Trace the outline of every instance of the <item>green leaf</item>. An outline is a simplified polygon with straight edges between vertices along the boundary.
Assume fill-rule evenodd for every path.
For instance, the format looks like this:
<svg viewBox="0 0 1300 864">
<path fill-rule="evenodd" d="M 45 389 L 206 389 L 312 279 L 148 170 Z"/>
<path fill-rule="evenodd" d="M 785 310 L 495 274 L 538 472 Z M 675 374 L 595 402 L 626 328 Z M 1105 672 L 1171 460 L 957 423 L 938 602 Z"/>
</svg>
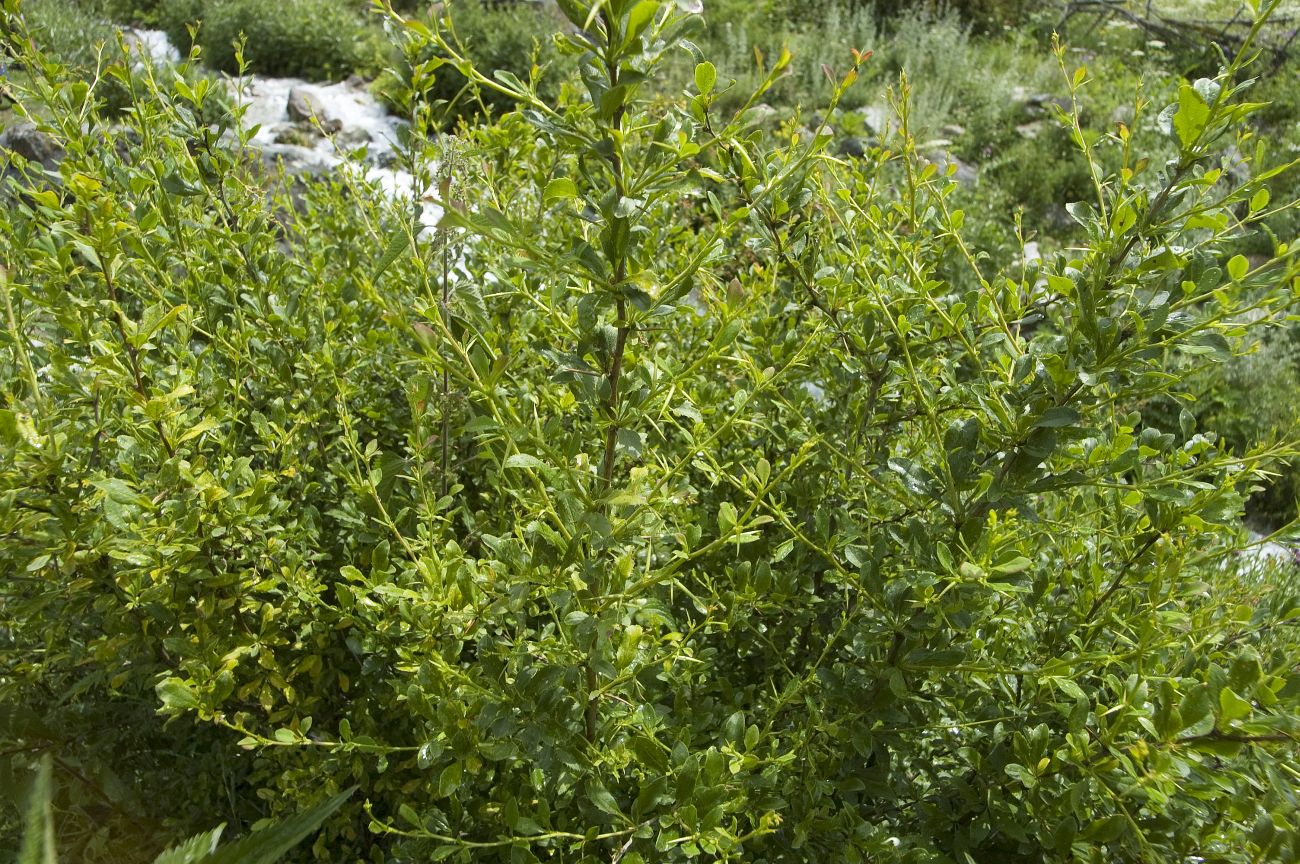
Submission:
<svg viewBox="0 0 1300 864">
<path fill-rule="evenodd" d="M 719 506 L 719 510 L 717 519 L 720 533 L 724 536 L 730 534 L 736 523 L 738 518 L 738 512 L 735 506 L 729 502 L 722 502 Z"/>
<path fill-rule="evenodd" d="M 200 701 L 192 689 L 179 679 L 175 678 L 168 678 L 156 684 L 155 691 L 165 710 L 175 712 L 181 712 L 194 709 L 199 707 Z"/>
<path fill-rule="evenodd" d="M 410 243 L 410 235 L 404 230 L 397 230 L 390 239 L 379 259 L 372 270 L 371 281 L 376 283 L 392 264 L 406 251 Z"/>
<path fill-rule="evenodd" d="M 21 846 L 16 864 L 58 864 L 53 819 L 53 805 L 52 755 L 46 754 L 41 759 L 28 803 Z"/>
<path fill-rule="evenodd" d="M 511 468 L 542 469 L 548 467 L 547 464 L 535 456 L 523 453 L 516 453 L 507 458 L 503 464 L 503 468 Z"/>
<path fill-rule="evenodd" d="M 587 798 L 597 809 L 609 815 L 621 818 L 623 815 L 614 797 L 602 783 L 593 780 L 588 782 L 587 791 Z"/>
<path fill-rule="evenodd" d="M 12 448 L 24 445 L 39 448 L 42 442 L 34 427 L 31 415 L 15 411 L 11 409 L 0 409 L 0 441 Z"/>
<path fill-rule="evenodd" d="M 1116 814 L 1092 822 L 1082 831 L 1082 836 L 1086 839 L 1101 843 L 1108 843 L 1117 839 L 1123 832 L 1126 825 L 1126 821 L 1124 815 Z"/>
<path fill-rule="evenodd" d="M 1056 406 L 1046 410 L 1034 424 L 1034 428 L 1057 428 L 1069 426 L 1078 422 L 1081 418 L 1079 411 L 1071 406 Z"/>
<path fill-rule="evenodd" d="M 1185 148 L 1191 146 L 1200 136 L 1204 130 L 1209 119 L 1210 109 L 1201 93 L 1191 85 L 1184 84 L 1180 87 L 1177 112 L 1173 115 L 1173 127 L 1181 144 Z"/>
<path fill-rule="evenodd" d="M 183 313 L 190 308 L 184 304 L 173 307 L 155 320 L 142 322 L 141 327 L 132 338 L 132 342 L 138 347 L 143 346 L 153 335 L 162 330 L 177 319 Z"/>
<path fill-rule="evenodd" d="M 551 179 L 546 185 L 543 198 L 545 204 L 549 205 L 556 202 L 578 197 L 578 190 L 573 180 L 565 177 Z"/>
<path fill-rule="evenodd" d="M 272 864 L 314 831 L 352 795 L 356 787 L 352 787 L 309 810 L 259 831 L 254 832 L 234 843 L 226 845 L 205 860 L 203 864 Z"/>
<path fill-rule="evenodd" d="M 1003 562 L 993 565 L 991 569 L 993 572 L 1004 575 L 1013 575 L 1021 573 L 1028 569 L 1032 562 L 1026 556 L 1017 556 Z"/>
<path fill-rule="evenodd" d="M 708 61 L 705 61 L 696 65 L 694 72 L 694 78 L 696 86 L 699 92 L 706 95 L 712 92 L 716 83 L 717 73 L 714 64 Z"/>
<path fill-rule="evenodd" d="M 1206 734 L 1214 728 L 1214 718 L 1208 689 L 1205 685 L 1201 685 L 1183 696 L 1178 708 L 1178 713 L 1182 720 L 1183 726 L 1181 734 L 1191 737 Z"/>
<path fill-rule="evenodd" d="M 1252 705 L 1229 688 L 1225 686 L 1220 692 L 1219 699 L 1221 722 L 1229 723 L 1250 715 L 1253 710 Z"/>
<path fill-rule="evenodd" d="M 1227 268 L 1228 274 L 1233 281 L 1238 282 L 1242 280 L 1247 274 L 1249 270 L 1249 263 L 1245 256 L 1238 254 L 1228 261 Z"/>
<path fill-rule="evenodd" d="M 618 198 L 614 211 L 615 218 L 629 218 L 635 215 L 645 204 L 644 200 L 635 198 L 625 197 Z"/>
<path fill-rule="evenodd" d="M 438 787 L 438 797 L 449 797 L 459 788 L 463 770 L 460 762 L 456 761 L 445 767 L 439 776 Z"/>
<path fill-rule="evenodd" d="M 745 715 L 743 711 L 734 711 L 723 724 L 722 733 L 723 739 L 729 743 L 734 744 L 740 742 L 744 733 L 745 725 Z"/>
<path fill-rule="evenodd" d="M 220 837 L 225 828 L 224 824 L 210 831 L 198 834 L 181 843 L 162 852 L 154 860 L 153 864 L 201 864 L 217 849 Z"/>
<path fill-rule="evenodd" d="M 624 43 L 625 47 L 629 46 L 639 38 L 653 20 L 656 13 L 659 9 L 659 3 L 654 0 L 642 0 L 633 7 L 628 16 L 627 33 Z"/>
</svg>

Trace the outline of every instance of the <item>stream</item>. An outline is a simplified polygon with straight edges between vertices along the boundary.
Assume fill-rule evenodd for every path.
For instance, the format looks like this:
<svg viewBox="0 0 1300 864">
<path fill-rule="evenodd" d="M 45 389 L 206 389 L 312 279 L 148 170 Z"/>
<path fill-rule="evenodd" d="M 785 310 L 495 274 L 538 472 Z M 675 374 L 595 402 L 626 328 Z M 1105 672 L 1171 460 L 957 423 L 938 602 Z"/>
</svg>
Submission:
<svg viewBox="0 0 1300 864">
<path fill-rule="evenodd" d="M 250 142 L 270 164 L 281 163 L 288 175 L 319 174 L 336 170 L 355 171 L 395 199 L 411 200 L 416 181 L 412 174 L 394 166 L 402 121 L 395 117 L 369 92 L 367 82 L 355 78 L 335 83 L 313 83 L 297 79 L 250 75 L 241 81 L 225 79 L 232 100 L 245 108 L 244 125 L 259 127 Z M 125 34 L 143 56 L 160 68 L 180 62 L 180 54 L 162 31 L 135 29 Z M 432 230 L 442 216 L 442 209 L 428 199 L 427 190 L 420 190 L 422 234 Z M 354 161 L 348 155 L 364 147 L 364 157 Z"/>
</svg>

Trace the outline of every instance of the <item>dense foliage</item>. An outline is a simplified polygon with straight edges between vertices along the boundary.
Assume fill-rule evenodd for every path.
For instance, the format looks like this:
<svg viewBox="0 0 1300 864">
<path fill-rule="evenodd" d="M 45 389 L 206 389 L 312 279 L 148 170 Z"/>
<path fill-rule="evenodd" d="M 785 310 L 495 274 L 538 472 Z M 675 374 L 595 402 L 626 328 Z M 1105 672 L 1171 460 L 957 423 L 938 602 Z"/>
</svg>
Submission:
<svg viewBox="0 0 1300 864">
<path fill-rule="evenodd" d="M 333 0 L 279 0 L 273 4 L 255 0 L 161 0 L 156 15 L 174 44 L 188 51 L 191 31 L 196 35 L 193 41 L 202 47 L 206 60 L 216 68 L 229 73 L 239 73 L 242 59 L 248 69 L 271 75 L 320 79 L 346 77 L 349 73 L 374 65 L 376 53 L 357 11 Z M 245 46 L 241 54 L 236 54 L 240 46 Z"/>
<path fill-rule="evenodd" d="M 1103 136 L 1084 129 L 1090 72 L 1056 51 L 1065 99 L 1052 116 L 1083 177 L 1075 246 L 1033 264 L 990 256 L 973 241 L 955 170 L 919 146 L 907 78 L 892 92 L 894 119 L 856 159 L 834 155 L 829 131 L 872 61 L 864 52 L 838 58 L 818 121 L 770 134 L 756 108 L 796 60 L 775 49 L 742 91 L 696 48 L 698 5 L 687 0 L 561 0 L 568 25 L 553 43 L 578 75 L 556 93 L 539 93 L 531 75 L 478 72 L 444 20 L 391 17 L 414 128 L 400 161 L 418 180 L 410 200 L 385 195 L 348 167 L 290 197 L 247 145 L 251 134 L 213 79 L 119 59 L 103 73 L 129 94 L 130 109 L 110 121 L 88 86 L 30 44 L 17 0 L 4 0 L 6 48 L 29 74 L 12 88 L 16 104 L 64 147 L 56 173 L 14 160 L 0 215 L 0 575 L 0 791 L 18 790 L 48 752 L 58 778 L 59 846 L 76 860 L 145 861 L 169 841 L 224 821 L 242 833 L 359 787 L 304 856 L 365 861 L 1294 861 L 1300 848 L 1295 754 L 1300 725 L 1297 579 L 1235 567 L 1244 502 L 1292 444 L 1223 439 L 1198 427 L 1174 370 L 1228 361 L 1288 318 L 1299 268 L 1291 242 L 1272 237 L 1252 261 L 1234 250 L 1295 205 L 1267 191 L 1283 174 L 1255 144 L 1244 51 L 1212 78 L 1169 82 L 1169 104 L 1143 104 Z M 434 145 L 440 81 L 449 73 L 519 110 Z M 445 211 L 436 228 L 422 224 L 421 189 Z M 1163 137 L 1155 160 L 1136 144 L 1144 123 Z M 685 93 L 656 87 L 686 66 Z"/>
<path fill-rule="evenodd" d="M 266 828 L 232 843 L 219 846 L 225 825 L 194 836 L 160 853 L 153 864 L 273 864 L 314 831 L 355 791 L 347 790 L 304 813 Z M 59 833 L 54 810 L 53 757 L 47 753 L 38 764 L 28 805 L 21 847 L 15 864 L 57 864 L 59 857 L 57 837 Z"/>
</svg>

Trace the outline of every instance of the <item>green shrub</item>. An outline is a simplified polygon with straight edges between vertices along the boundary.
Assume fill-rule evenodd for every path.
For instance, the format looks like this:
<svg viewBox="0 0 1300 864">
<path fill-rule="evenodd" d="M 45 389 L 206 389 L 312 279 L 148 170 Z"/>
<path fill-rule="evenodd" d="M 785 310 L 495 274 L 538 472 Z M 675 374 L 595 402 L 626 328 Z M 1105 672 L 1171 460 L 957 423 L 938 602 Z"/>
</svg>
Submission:
<svg viewBox="0 0 1300 864">
<path fill-rule="evenodd" d="M 49 56 L 63 63 L 75 74 L 84 78 L 93 77 L 108 63 L 101 58 L 101 52 L 110 59 L 117 55 L 117 31 L 105 17 L 99 4 L 68 2 L 64 0 L 28 0 L 23 5 L 23 11 L 38 47 Z M 126 92 L 112 80 L 99 90 L 107 108 L 111 113 L 120 110 L 127 102 Z"/>
<path fill-rule="evenodd" d="M 746 4 L 750 7 L 750 14 L 762 15 L 775 23 L 817 27 L 833 16 L 867 14 L 878 19 L 885 19 L 937 12 L 950 13 L 959 16 L 968 23 L 986 29 L 997 29 L 1005 25 L 1024 23 L 1030 12 L 1041 11 L 1039 5 L 1021 0 L 909 0 L 807 0 L 797 3 L 791 3 L 784 0 L 763 0 L 763 2 Z M 729 15 L 736 6 L 732 1 L 719 4 Z"/>
<path fill-rule="evenodd" d="M 311 833 L 343 803 L 353 790 L 348 790 L 298 816 L 279 824 L 267 827 L 234 843 L 217 848 L 225 825 L 198 835 L 159 854 L 157 864 L 272 864 Z M 59 857 L 55 811 L 56 803 L 55 760 L 47 753 L 34 766 L 21 848 L 15 860 L 17 864 L 57 864 Z M 141 838 L 132 838 L 138 843 Z"/>
<path fill-rule="evenodd" d="M 547 6 L 527 2 L 487 4 L 478 0 L 456 0 L 445 4 L 439 14 L 447 16 L 463 52 L 490 77 L 499 71 L 528 81 L 535 66 L 547 67 L 539 85 L 544 98 L 552 101 L 573 65 L 555 51 L 552 36 L 558 32 L 560 22 Z M 512 109 L 515 105 L 507 97 L 489 88 L 471 87 L 467 78 L 454 68 L 444 66 L 435 71 L 432 86 L 417 84 L 412 73 L 432 58 L 428 50 L 416 50 L 397 58 L 393 69 L 376 82 L 376 92 L 397 112 L 409 114 L 416 89 L 421 93 L 418 101 L 426 101 L 436 111 L 441 128 L 450 128 L 462 120 L 479 121 Z"/>
<path fill-rule="evenodd" d="M 370 73 L 376 68 L 377 49 L 374 34 L 350 4 L 332 0 L 284 0 L 270 4 L 259 0 L 161 0 L 158 13 L 160 24 L 174 44 L 186 51 L 191 44 L 189 29 L 198 23 L 197 40 L 206 63 L 214 68 L 231 74 L 239 71 L 235 45 L 244 38 L 244 57 L 251 72 L 280 77 L 299 77 L 314 80 L 340 80 L 355 72 Z"/>
<path fill-rule="evenodd" d="M 697 28 L 684 3 L 610 1 L 597 13 L 563 0 L 583 81 L 550 103 L 525 82 L 475 73 L 445 30 L 413 21 L 399 28 L 418 102 L 448 63 L 523 108 L 462 135 L 454 159 L 418 125 L 402 157 L 446 214 L 428 231 L 415 200 L 390 200 L 346 168 L 308 189 L 297 210 L 256 182 L 243 131 L 205 120 L 212 86 L 122 74 L 147 92 L 116 128 L 90 123 L 84 89 L 51 67 L 17 96 L 40 103 L 67 152 L 62 195 L 33 185 L 0 215 L 0 439 L 0 705 L 31 706 L 34 722 L 0 726 L 1 766 L 71 741 L 89 782 L 115 802 L 134 792 L 140 806 L 101 808 L 79 798 L 80 822 L 180 812 L 170 830 L 197 831 L 219 810 L 240 826 L 281 817 L 355 784 L 363 793 L 325 826 L 311 853 L 320 860 L 853 862 L 1294 860 L 1300 848 L 1293 760 L 1300 710 L 1294 579 L 1269 592 L 1231 569 L 1245 499 L 1285 447 L 1234 453 L 1184 419 L 1168 432 L 1144 423 L 1136 408 L 1179 387 L 1167 371 L 1190 356 L 1213 360 L 1287 313 L 1298 265 L 1289 246 L 1255 267 L 1221 250 L 1259 215 L 1232 218 L 1269 178 L 1214 183 L 1220 153 L 1251 115 L 1234 65 L 1217 80 L 1181 85 L 1166 124 L 1176 152 L 1162 171 L 1106 173 L 1104 163 L 1134 159 L 1125 141 L 1074 136 L 1092 184 L 1074 249 L 1027 275 L 969 249 L 953 183 L 898 137 L 850 164 L 826 155 L 824 136 L 773 144 L 717 104 L 717 69 L 700 60 L 684 96 L 670 103 L 646 86 Z M 777 53 L 754 101 L 791 62 Z M 1069 70 L 1063 89 L 1082 98 L 1084 75 Z"/>
<path fill-rule="evenodd" d="M 1241 354 L 1222 364 L 1191 363 L 1188 367 L 1173 370 L 1183 378 L 1188 400 L 1161 399 L 1143 409 L 1150 422 L 1167 429 L 1176 428 L 1181 410 L 1191 412 L 1200 427 L 1214 432 L 1235 452 L 1244 453 L 1255 447 L 1286 439 L 1300 426 L 1300 348 L 1294 328 L 1272 332 Z M 1249 500 L 1248 513 L 1257 526 L 1274 530 L 1296 519 L 1296 503 L 1300 495 L 1300 463 L 1283 461 L 1272 467 L 1277 475 Z"/>
</svg>

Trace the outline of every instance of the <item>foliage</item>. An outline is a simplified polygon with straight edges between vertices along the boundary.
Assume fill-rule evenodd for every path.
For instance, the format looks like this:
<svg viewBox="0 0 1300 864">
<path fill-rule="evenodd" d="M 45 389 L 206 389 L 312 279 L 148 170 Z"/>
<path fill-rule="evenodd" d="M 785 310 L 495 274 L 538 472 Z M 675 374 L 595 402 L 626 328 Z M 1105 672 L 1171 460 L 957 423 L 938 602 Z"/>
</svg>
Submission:
<svg viewBox="0 0 1300 864">
<path fill-rule="evenodd" d="M 193 837 L 181 844 L 161 852 L 153 864 L 271 864 L 315 830 L 350 796 L 353 790 L 348 790 L 298 816 L 279 824 L 267 827 L 234 843 L 217 849 L 225 825 Z M 22 847 L 16 864 L 57 864 L 58 859 L 53 802 L 53 759 L 47 754 L 38 763 L 30 797 Z"/>
<path fill-rule="evenodd" d="M 113 65 L 133 101 L 120 126 L 105 125 L 88 90 L 14 41 L 38 75 L 17 93 L 67 150 L 58 190 L 27 178 L 0 216 L 4 329 L 0 349 L 0 615 L 0 701 L 36 715 L 2 728 L 0 751 L 27 761 L 55 741 L 96 742 L 77 755 L 141 802 L 189 807 L 165 826 L 170 833 L 281 818 L 354 784 L 365 792 L 326 825 L 311 852 L 320 860 L 584 861 L 1292 861 L 1297 856 L 1295 750 L 1300 705 L 1294 579 L 1266 594 L 1229 567 L 1245 499 L 1290 443 L 1233 453 L 1186 415 L 1169 431 L 1144 423 L 1139 408 L 1180 387 L 1167 370 L 1191 357 L 1214 362 L 1287 313 L 1299 267 L 1288 243 L 1253 264 L 1224 250 L 1270 211 L 1259 190 L 1276 178 L 1246 157 L 1240 178 L 1221 170 L 1224 149 L 1253 153 L 1239 59 L 1215 79 L 1182 84 L 1160 118 L 1173 158 L 1145 165 L 1126 127 L 1095 137 L 1080 125 L 1088 73 L 1061 65 L 1071 108 L 1061 117 L 1089 179 L 1076 248 L 1033 267 L 1002 268 L 970 248 L 955 182 L 918 154 L 908 86 L 897 89 L 897 134 L 851 163 L 828 155 L 829 135 L 768 136 L 742 110 L 764 98 L 793 60 L 777 49 L 733 113 L 716 66 L 689 48 L 700 29 L 692 2 L 562 0 L 571 25 L 556 41 L 581 78 L 552 102 L 521 76 L 476 73 L 445 20 L 395 20 L 417 111 L 402 164 L 416 179 L 410 199 L 389 199 L 351 168 L 307 189 L 298 207 L 259 180 L 238 115 L 210 111 L 211 83 Z M 449 67 L 520 109 L 465 135 L 456 159 L 431 149 L 433 87 Z M 687 93 L 669 101 L 652 84 L 682 50 L 692 56 Z M 864 60 L 841 65 L 824 116 L 834 116 Z M 433 231 L 421 221 L 423 197 L 445 209 Z"/>
<path fill-rule="evenodd" d="M 1148 421 L 1164 428 L 1175 428 L 1180 411 L 1189 410 L 1202 428 L 1213 430 L 1235 452 L 1244 452 L 1258 443 L 1283 439 L 1300 425 L 1300 408 L 1294 396 L 1300 391 L 1300 352 L 1293 329 L 1277 330 L 1249 347 L 1247 351 L 1221 364 L 1189 363 L 1186 368 L 1171 369 L 1183 379 L 1185 391 L 1193 397 L 1186 400 L 1161 399 L 1143 409 Z M 1272 530 L 1296 518 L 1296 501 L 1300 498 L 1300 465 L 1285 462 L 1273 467 L 1280 475 L 1249 501 L 1248 513 L 1256 523 Z"/>
<path fill-rule="evenodd" d="M 772 20 L 785 23 L 814 24 L 837 14 L 868 14 L 877 18 L 894 18 L 922 12 L 945 11 L 961 16 L 966 22 L 983 27 L 999 27 L 1005 24 L 1022 23 L 1026 13 L 1037 8 L 1037 4 L 1028 3 L 1023 0 L 924 0 L 918 3 L 905 0 L 810 0 L 800 3 L 790 3 L 779 0 L 765 0 L 753 5 L 754 11 Z M 719 5 L 730 7 L 725 1 Z"/>
<path fill-rule="evenodd" d="M 448 3 L 444 11 L 453 23 L 458 49 L 489 77 L 500 72 L 526 81 L 541 73 L 535 83 L 543 97 L 552 100 L 558 95 L 560 83 L 573 68 L 554 49 L 552 38 L 561 23 L 546 5 L 527 3 L 485 3 L 480 0 L 458 0 Z M 444 66 L 437 71 L 431 84 L 417 84 L 420 69 L 427 67 L 432 57 L 428 50 L 415 49 L 397 57 L 392 69 L 377 81 L 375 89 L 386 102 L 404 116 L 412 112 L 412 99 L 428 101 L 436 111 L 440 128 L 452 128 L 461 120 L 480 121 L 509 111 L 514 106 L 507 97 L 491 89 L 474 86 L 459 70 Z"/>
<path fill-rule="evenodd" d="M 284 0 L 270 4 L 256 0 L 161 0 L 158 13 L 161 25 L 173 43 L 186 51 L 190 45 L 190 28 L 197 26 L 197 43 L 202 49 L 205 62 L 214 68 L 231 74 L 241 71 L 235 45 L 244 40 L 243 54 L 248 71 L 280 77 L 299 77 L 314 80 L 340 80 L 355 72 L 367 72 L 375 67 L 378 51 L 372 32 L 351 5 L 333 0 Z"/>
<path fill-rule="evenodd" d="M 43 52 L 58 59 L 77 74 L 84 77 L 95 77 L 103 67 L 101 52 L 103 45 L 115 46 L 117 35 L 115 29 L 101 16 L 99 7 L 61 0 L 31 0 L 25 8 L 34 38 Z M 109 111 L 121 110 L 127 97 L 121 88 L 109 83 L 99 89 Z"/>
</svg>

